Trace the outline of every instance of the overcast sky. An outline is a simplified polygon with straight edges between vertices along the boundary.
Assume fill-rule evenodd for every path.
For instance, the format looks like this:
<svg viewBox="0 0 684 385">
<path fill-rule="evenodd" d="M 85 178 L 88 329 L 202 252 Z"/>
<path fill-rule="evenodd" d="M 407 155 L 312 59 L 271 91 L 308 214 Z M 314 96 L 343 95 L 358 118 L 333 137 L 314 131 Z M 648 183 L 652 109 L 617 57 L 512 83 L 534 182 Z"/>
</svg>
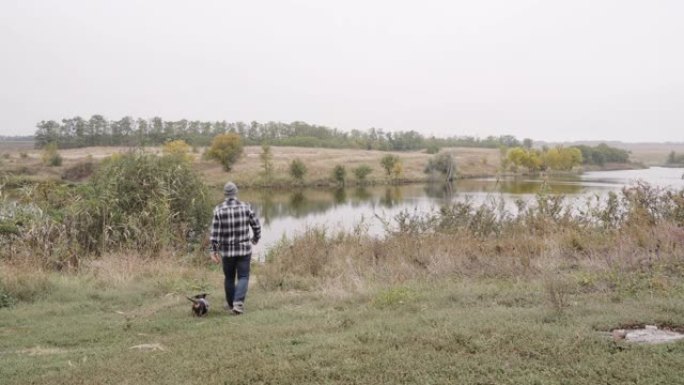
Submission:
<svg viewBox="0 0 684 385">
<path fill-rule="evenodd" d="M 125 116 L 173 119 L 245 121 L 304 121 L 348 130 L 375 127 L 392 131 L 413 129 L 428 135 L 511 135 L 549 141 L 572 140 L 684 141 L 684 0 L 533 0 L 371 1 L 275 0 L 271 1 L 185 0 L 0 0 L 0 135 L 31 134 L 40 120 L 101 114 L 113 120 Z"/>
</svg>

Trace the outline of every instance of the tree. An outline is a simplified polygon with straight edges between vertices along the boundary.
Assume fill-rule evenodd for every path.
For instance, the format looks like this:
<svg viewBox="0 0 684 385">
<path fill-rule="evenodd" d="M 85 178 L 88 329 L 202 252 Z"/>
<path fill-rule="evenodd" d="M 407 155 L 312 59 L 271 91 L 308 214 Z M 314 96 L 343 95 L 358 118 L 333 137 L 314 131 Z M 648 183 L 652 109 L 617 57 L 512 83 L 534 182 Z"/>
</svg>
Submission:
<svg viewBox="0 0 684 385">
<path fill-rule="evenodd" d="M 175 141 L 170 141 L 164 144 L 162 148 L 162 151 L 164 155 L 176 157 L 181 160 L 190 162 L 194 159 L 191 153 L 191 146 L 182 140 L 173 140 Z"/>
<path fill-rule="evenodd" d="M 42 156 L 43 163 L 49 166 L 61 166 L 63 160 L 61 156 L 57 151 L 58 145 L 54 142 L 47 144 L 44 148 Z"/>
<path fill-rule="evenodd" d="M 383 156 L 380 162 L 382 166 L 385 170 L 388 176 L 390 176 L 395 166 L 395 164 L 399 163 L 399 157 L 396 156 L 391 154 L 386 154 L 388 155 Z"/>
<path fill-rule="evenodd" d="M 346 168 L 342 165 L 336 165 L 333 169 L 333 178 L 338 184 L 343 185 L 345 184 L 346 172 Z"/>
<path fill-rule="evenodd" d="M 240 136 L 233 133 L 229 133 L 227 134 L 222 134 L 218 135 L 213 139 L 210 147 L 207 152 L 207 157 L 218 161 L 226 172 L 230 171 L 233 165 L 239 158 L 242 154 L 243 148 Z"/>
<path fill-rule="evenodd" d="M 55 143 L 59 141 L 59 123 L 53 120 L 48 121 L 41 121 L 37 126 L 38 129 L 35 134 L 36 146 L 40 148 L 45 146 L 51 143 Z"/>
<path fill-rule="evenodd" d="M 307 169 L 304 163 L 298 158 L 292 160 L 289 170 L 290 174 L 292 177 L 300 182 L 303 182 L 304 177 L 307 171 Z"/>
<path fill-rule="evenodd" d="M 521 147 L 514 147 L 508 151 L 507 156 L 508 161 L 513 165 L 516 169 L 521 166 L 525 167 L 531 172 L 541 170 L 544 164 L 541 158 L 541 153 L 537 150 L 532 149 L 528 150 Z"/>
<path fill-rule="evenodd" d="M 533 146 L 533 142 L 532 139 L 528 138 L 524 138 L 526 139 L 523 139 L 523 147 L 529 150 L 530 148 L 531 150 Z"/>
<path fill-rule="evenodd" d="M 262 152 L 259 156 L 262 164 L 262 175 L 266 181 L 271 181 L 273 174 L 273 156 L 270 145 L 266 144 L 262 144 Z"/>
<path fill-rule="evenodd" d="M 667 161 L 668 164 L 672 164 L 677 163 L 677 157 L 675 151 L 671 151 L 668 156 Z"/>
<path fill-rule="evenodd" d="M 512 164 L 515 169 L 523 165 L 525 157 L 527 156 L 527 152 L 523 148 L 517 147 L 510 149 L 507 153 L 506 158 L 509 164 Z"/>
<path fill-rule="evenodd" d="M 363 182 L 365 181 L 367 176 L 372 173 L 372 169 L 367 165 L 363 164 L 352 170 L 356 178 L 359 182 Z"/>
<path fill-rule="evenodd" d="M 101 115 L 94 115 L 88 120 L 86 142 L 88 146 L 103 145 L 108 145 L 109 143 L 108 137 L 109 129 L 109 122 Z"/>
<path fill-rule="evenodd" d="M 424 171 L 429 174 L 435 172 L 439 172 L 445 177 L 447 181 L 452 181 L 455 175 L 456 167 L 455 161 L 451 153 L 444 153 L 435 156 L 429 160 L 427 165 Z"/>
</svg>

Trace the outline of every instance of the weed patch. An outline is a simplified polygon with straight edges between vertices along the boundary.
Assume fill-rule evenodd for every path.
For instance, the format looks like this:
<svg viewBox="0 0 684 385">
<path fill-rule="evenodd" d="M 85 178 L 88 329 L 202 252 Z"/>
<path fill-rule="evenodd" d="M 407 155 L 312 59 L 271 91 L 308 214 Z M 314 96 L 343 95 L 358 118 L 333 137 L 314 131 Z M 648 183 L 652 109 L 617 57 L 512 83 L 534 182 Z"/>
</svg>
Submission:
<svg viewBox="0 0 684 385">
<path fill-rule="evenodd" d="M 416 298 L 416 293 L 411 289 L 404 287 L 398 287 L 396 288 L 392 288 L 381 291 L 375 296 L 372 302 L 374 306 L 381 309 L 399 307 L 408 304 Z"/>
</svg>

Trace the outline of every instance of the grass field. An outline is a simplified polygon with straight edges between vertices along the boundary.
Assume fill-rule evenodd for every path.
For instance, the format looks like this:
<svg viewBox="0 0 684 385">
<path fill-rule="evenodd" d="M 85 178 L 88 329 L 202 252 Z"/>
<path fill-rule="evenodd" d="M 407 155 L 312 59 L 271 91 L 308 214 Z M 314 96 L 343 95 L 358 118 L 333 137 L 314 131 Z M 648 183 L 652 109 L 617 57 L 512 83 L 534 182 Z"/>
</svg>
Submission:
<svg viewBox="0 0 684 385">
<path fill-rule="evenodd" d="M 253 280 L 244 316 L 230 316 L 221 309 L 221 274 L 216 268 L 134 261 L 119 255 L 96 264 L 77 276 L 43 273 L 38 280 L 33 275 L 34 298 L 11 309 L 0 309 L 0 384 L 323 384 L 674 384 L 683 383 L 684 342 L 658 346 L 637 346 L 612 341 L 608 332 L 612 328 L 635 323 L 684 324 L 684 298 L 645 291 L 631 294 L 568 292 L 568 306 L 560 311 L 553 304 L 542 281 L 525 279 L 442 279 L 435 281 L 408 281 L 401 285 L 373 287 L 360 292 L 316 291 L 265 291 Z M 192 318 L 185 295 L 207 287 L 213 305 L 208 318 Z M 19 277 L 14 285 L 29 285 Z"/>
<path fill-rule="evenodd" d="M 684 154 L 684 143 L 674 143 L 670 144 L 660 143 L 656 143 L 650 144 L 647 143 L 643 144 L 626 144 L 620 147 L 630 151 L 630 156 L 633 160 L 649 166 L 660 165 L 666 163 L 667 157 L 671 151 L 675 151 L 678 154 Z"/>
<path fill-rule="evenodd" d="M 347 180 L 351 183 L 355 182 L 352 170 L 363 164 L 370 166 L 373 171 L 368 177 L 368 183 L 387 183 L 389 179 L 380 165 L 380 159 L 390 152 L 346 149 L 334 149 L 291 147 L 272 147 L 274 171 L 274 177 L 266 183 L 261 176 L 262 167 L 259 157 L 261 146 L 246 146 L 243 155 L 234 166 L 232 172 L 225 172 L 216 162 L 203 160 L 201 156 L 205 149 L 198 147 L 193 163 L 195 168 L 201 173 L 208 184 L 217 186 L 223 184 L 225 180 L 232 179 L 242 186 L 257 186 L 266 184 L 276 186 L 289 186 L 294 183 L 289 174 L 289 163 L 296 158 L 301 159 L 307 166 L 305 185 L 332 185 L 332 170 L 337 165 L 345 165 L 347 172 Z M 63 164 L 58 167 L 46 167 L 41 160 L 42 152 L 23 142 L 7 142 L 0 146 L 0 153 L 5 154 L 0 160 L 0 173 L 12 175 L 31 181 L 50 179 L 59 180 L 67 169 L 91 159 L 96 162 L 115 153 L 129 151 L 128 147 L 94 147 L 60 150 L 60 154 L 63 158 Z M 454 154 L 459 177 L 493 176 L 497 174 L 500 161 L 499 151 L 495 149 L 473 148 L 446 148 L 441 151 Z M 619 147 L 629 150 L 633 161 L 650 166 L 663 164 L 670 151 L 684 154 L 684 144 L 625 144 Z M 398 182 L 423 182 L 430 178 L 423 171 L 432 156 L 422 151 L 390 153 L 398 156 L 402 160 L 403 171 Z M 154 153 L 161 153 L 161 147 L 152 147 L 145 150 Z"/>
<path fill-rule="evenodd" d="M 297 157 L 306 164 L 308 170 L 304 182 L 310 185 L 332 185 L 332 170 L 337 165 L 344 165 L 347 170 L 347 179 L 351 182 L 355 181 L 352 170 L 363 163 L 374 169 L 367 179 L 371 183 L 387 183 L 388 179 L 380 164 L 380 159 L 389 153 L 380 151 L 350 150 L 290 147 L 272 147 L 274 171 L 274 177 L 270 184 L 279 185 L 289 185 L 293 183 L 288 171 L 290 162 Z M 94 147 L 59 150 L 64 162 L 60 167 L 49 167 L 44 165 L 41 159 L 42 154 L 40 150 L 21 148 L 5 149 L 9 157 L 0 163 L 0 171 L 9 174 L 22 176 L 31 180 L 52 179 L 59 179 L 64 171 L 90 158 L 96 162 L 115 153 L 131 150 L 124 147 Z M 193 162 L 195 168 L 200 171 L 207 183 L 211 185 L 223 185 L 227 179 L 232 179 L 242 186 L 252 186 L 264 183 L 260 176 L 262 168 L 259 156 L 262 150 L 260 146 L 249 146 L 244 148 L 244 154 L 234 166 L 232 172 L 225 172 L 216 162 L 203 160 L 200 155 L 205 149 L 199 149 Z M 499 150 L 470 148 L 451 148 L 441 150 L 455 154 L 459 176 L 466 177 L 496 174 L 499 163 Z M 395 152 L 402 162 L 403 170 L 400 181 L 424 181 L 429 178 L 423 171 L 432 155 L 421 152 Z M 145 150 L 154 153 L 161 153 L 161 148 L 153 147 Z M 23 158 L 20 153 L 27 154 Z"/>
</svg>

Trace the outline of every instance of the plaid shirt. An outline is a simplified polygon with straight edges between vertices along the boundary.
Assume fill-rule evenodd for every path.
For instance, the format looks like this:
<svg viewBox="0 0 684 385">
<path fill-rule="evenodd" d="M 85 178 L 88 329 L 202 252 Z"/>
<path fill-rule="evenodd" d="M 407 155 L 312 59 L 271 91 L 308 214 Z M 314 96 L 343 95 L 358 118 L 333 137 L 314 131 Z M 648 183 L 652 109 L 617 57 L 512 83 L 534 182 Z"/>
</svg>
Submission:
<svg viewBox="0 0 684 385">
<path fill-rule="evenodd" d="M 258 218 L 252 210 L 249 204 L 241 202 L 234 198 L 228 198 L 223 202 L 214 208 L 213 218 L 210 239 L 213 252 L 220 252 L 222 257 L 237 257 L 251 255 L 250 230 L 250 226 L 253 233 L 252 239 L 255 244 L 259 241 L 261 234 L 261 227 Z"/>
</svg>

